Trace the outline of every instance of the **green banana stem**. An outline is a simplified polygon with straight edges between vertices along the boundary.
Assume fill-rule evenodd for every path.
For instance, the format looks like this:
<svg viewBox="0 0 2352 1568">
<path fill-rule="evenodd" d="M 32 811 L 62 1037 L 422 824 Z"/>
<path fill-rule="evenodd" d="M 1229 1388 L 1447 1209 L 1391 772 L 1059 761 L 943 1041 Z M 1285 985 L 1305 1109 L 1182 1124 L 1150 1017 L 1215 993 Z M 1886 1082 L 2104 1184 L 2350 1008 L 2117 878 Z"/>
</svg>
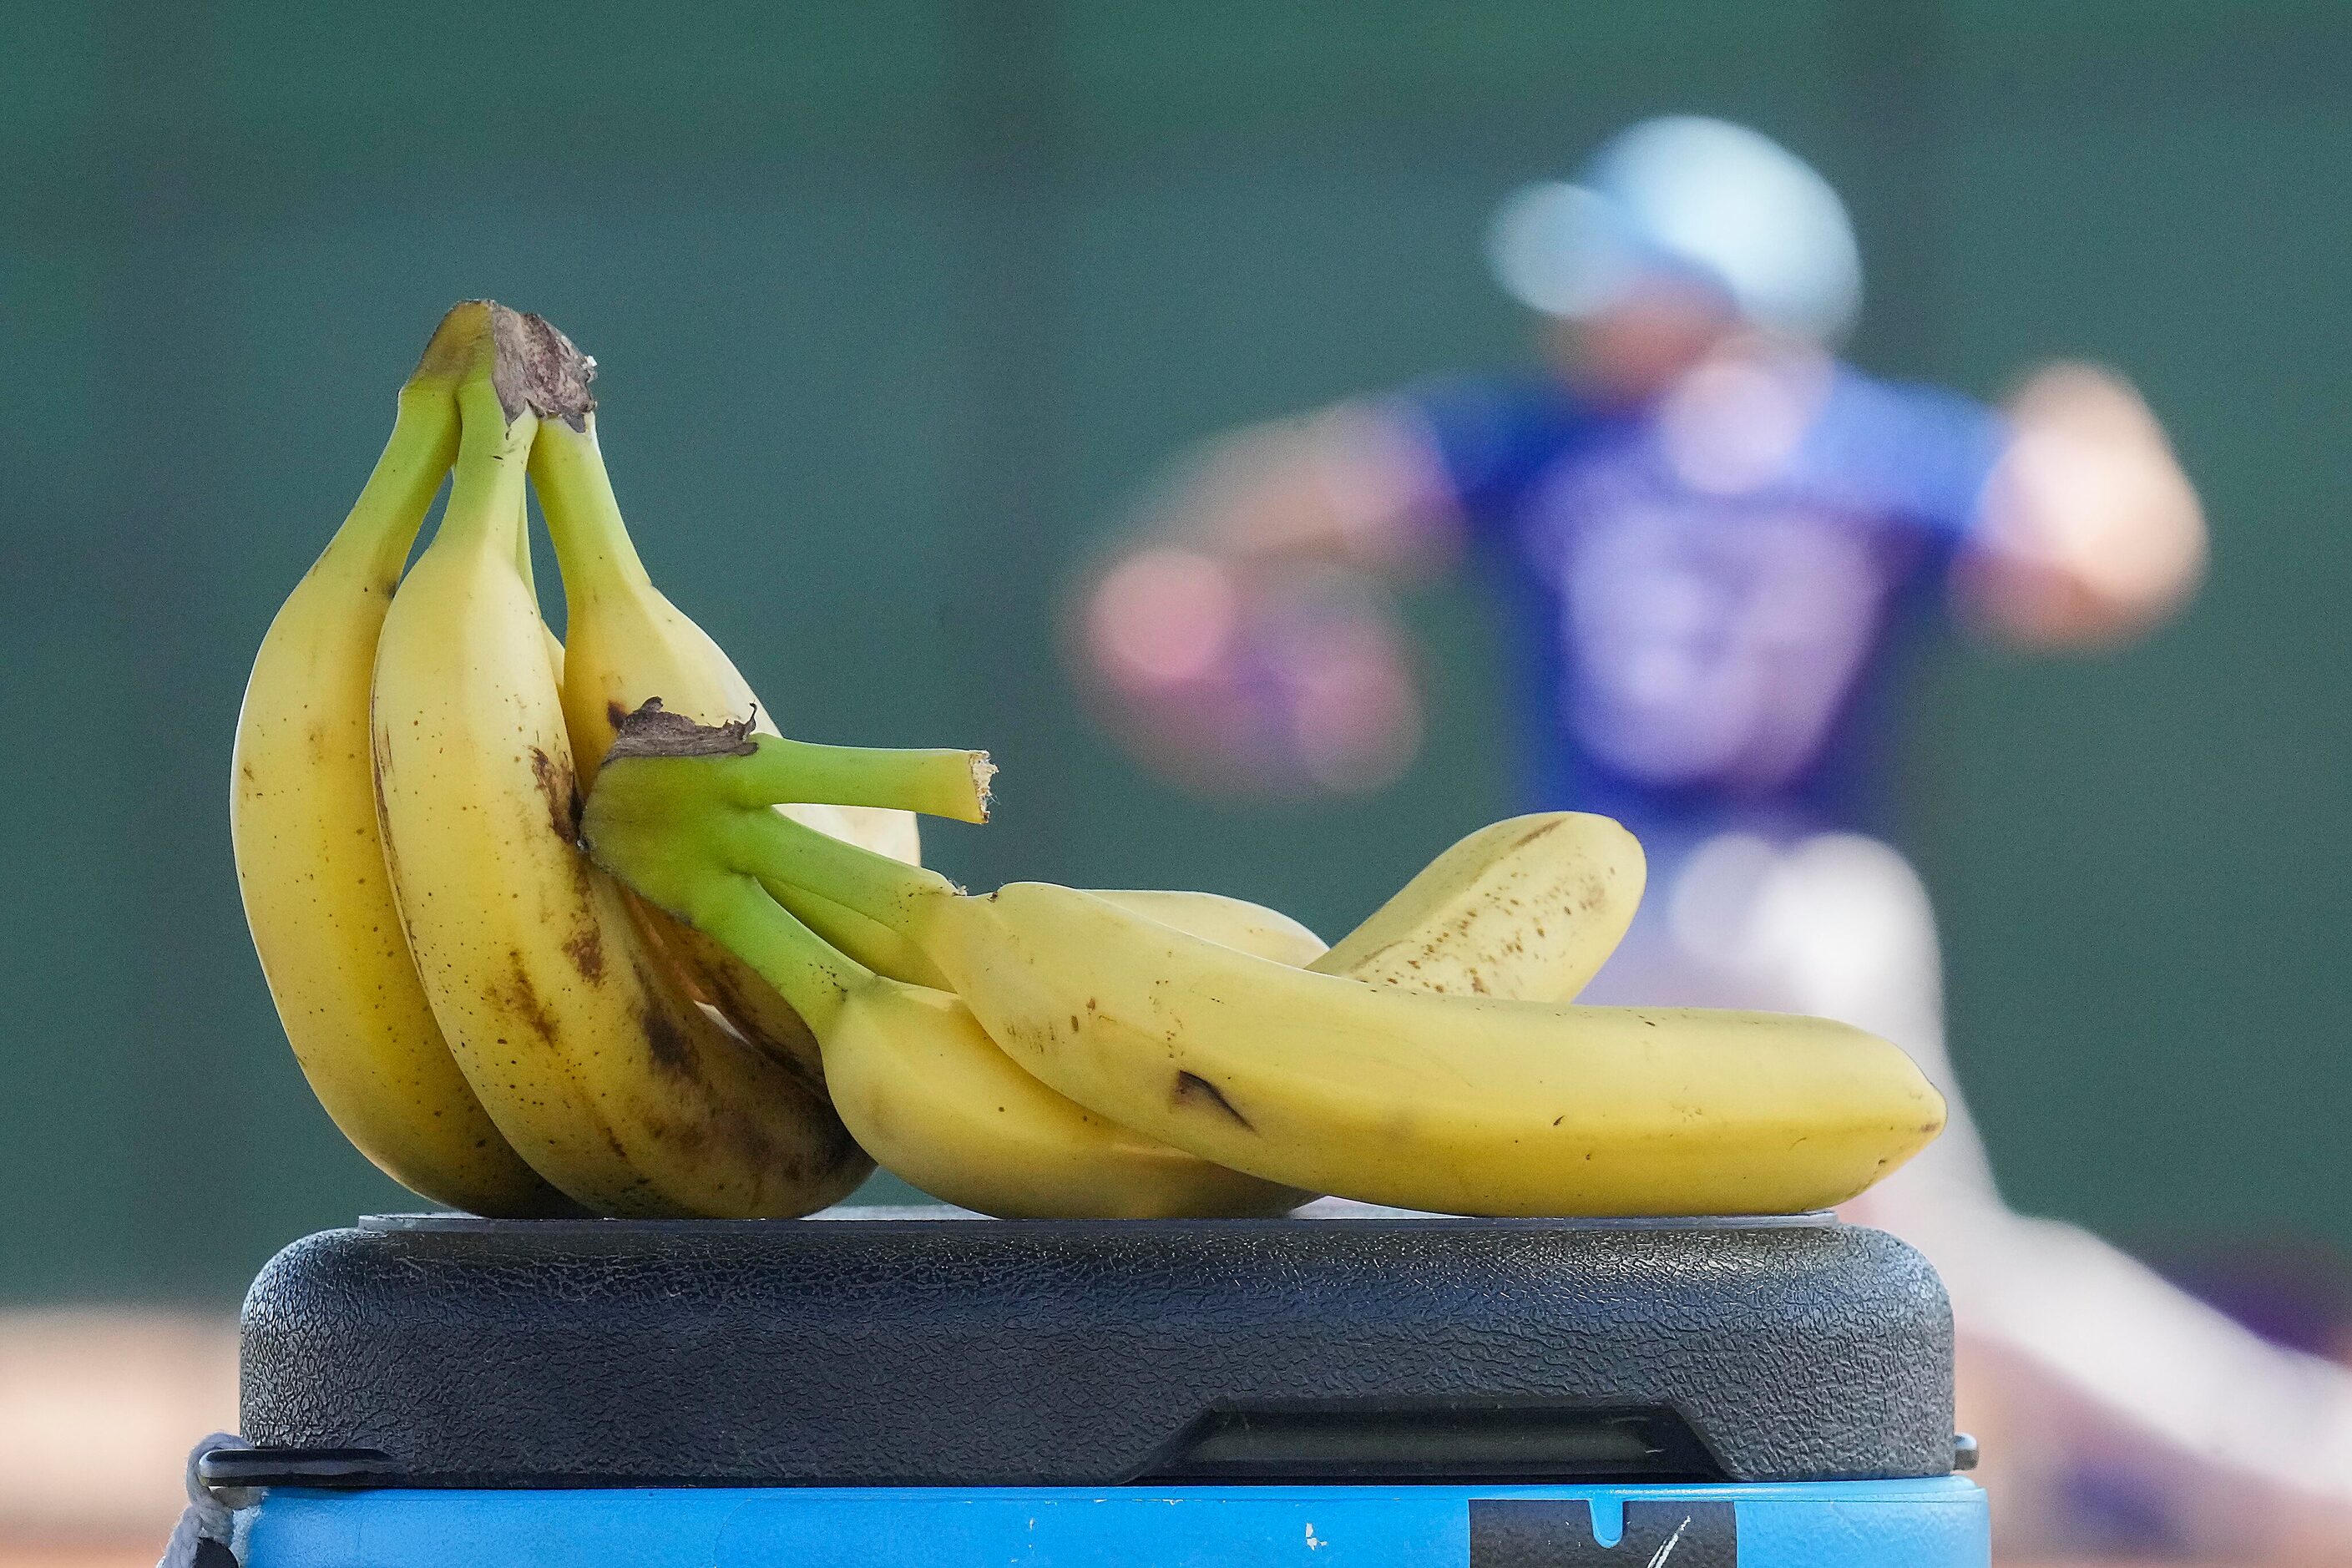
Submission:
<svg viewBox="0 0 2352 1568">
<path fill-rule="evenodd" d="M 769 894 L 828 944 L 880 974 L 901 982 L 940 989 L 952 989 L 951 984 L 933 962 L 901 933 L 804 889 L 780 882 L 762 882 Z"/>
<path fill-rule="evenodd" d="M 578 430 L 561 421 L 549 421 L 532 447 L 530 467 L 555 545 L 566 571 L 567 581 L 585 596 L 612 583 L 643 588 L 651 582 L 628 532 L 601 454 L 592 413 L 584 416 Z"/>
<path fill-rule="evenodd" d="M 620 755 L 599 771 L 582 817 L 582 839 L 593 858 L 626 886 L 662 909 L 711 936 L 765 977 L 820 1034 L 850 992 L 875 980 L 875 971 L 817 933 L 782 901 L 824 904 L 781 886 L 771 889 L 728 846 L 737 826 L 761 819 L 797 827 L 765 803 L 747 805 L 731 800 L 707 756 Z M 826 906 L 840 922 L 865 922 L 885 946 L 898 940 L 895 930 L 848 910 Z M 874 858 L 917 879 L 935 878 L 879 856 Z M 802 827 L 827 843 L 840 842 Z"/>
<path fill-rule="evenodd" d="M 447 382 L 423 379 L 422 373 L 401 390 L 394 428 L 366 483 L 321 557 L 322 563 L 347 562 L 386 592 L 396 584 L 434 499 L 458 449 L 458 415 Z"/>
<path fill-rule="evenodd" d="M 711 895 L 714 875 L 731 873 L 780 888 L 810 892 L 900 935 L 909 935 L 926 900 L 957 892 L 952 883 L 934 871 L 909 866 L 808 828 L 772 810 L 773 797 L 742 800 L 721 771 L 725 754 L 653 754 L 616 748 L 595 779 L 582 820 L 583 839 L 593 858 L 629 886 L 667 910 L 699 926 L 722 916 L 706 914 L 698 905 Z M 740 730 L 727 725 L 712 730 L 692 727 L 711 744 L 743 742 Z"/>
<path fill-rule="evenodd" d="M 709 871 L 695 892 L 693 923 L 757 972 L 787 1000 L 821 1039 L 830 1031 L 845 1001 L 860 987 L 876 983 L 876 973 L 824 942 L 750 877 L 714 869 Z"/>
<path fill-rule="evenodd" d="M 539 423 L 537 415 L 527 405 L 510 421 L 487 363 L 456 391 L 461 429 L 450 492 L 441 524 L 441 535 L 455 541 L 489 542 L 512 552 L 523 514 L 525 468 L 521 458 Z"/>
<path fill-rule="evenodd" d="M 725 759 L 719 768 L 736 801 L 746 805 L 782 802 L 884 806 L 971 823 L 985 823 L 990 809 L 990 782 L 995 771 L 987 752 L 952 749 L 862 748 L 814 743 L 772 735 L 756 735 L 751 753 Z"/>
<path fill-rule="evenodd" d="M 499 308 L 487 301 L 468 300 L 453 307 L 439 322 L 399 395 L 394 427 L 376 466 L 322 560 L 354 552 L 362 558 L 368 577 L 387 591 L 398 581 L 432 501 L 460 448 L 460 415 L 456 391 L 463 382 L 489 375 L 496 359 L 495 321 Z"/>
<path fill-rule="evenodd" d="M 691 758 L 710 770 L 709 779 L 724 799 L 741 807 L 787 803 L 888 807 L 973 823 L 987 821 L 993 766 L 985 752 L 948 749 L 893 749 L 826 745 L 751 731 L 751 716 L 708 727 L 667 710 L 653 697 L 622 721 L 606 760 Z"/>
<path fill-rule="evenodd" d="M 937 871 L 906 864 L 815 830 L 771 810 L 740 812 L 718 826 L 717 840 L 723 847 L 729 864 L 769 884 L 783 884 L 814 893 L 911 939 L 919 929 L 928 907 L 942 898 L 958 896 L 961 889 Z"/>
</svg>

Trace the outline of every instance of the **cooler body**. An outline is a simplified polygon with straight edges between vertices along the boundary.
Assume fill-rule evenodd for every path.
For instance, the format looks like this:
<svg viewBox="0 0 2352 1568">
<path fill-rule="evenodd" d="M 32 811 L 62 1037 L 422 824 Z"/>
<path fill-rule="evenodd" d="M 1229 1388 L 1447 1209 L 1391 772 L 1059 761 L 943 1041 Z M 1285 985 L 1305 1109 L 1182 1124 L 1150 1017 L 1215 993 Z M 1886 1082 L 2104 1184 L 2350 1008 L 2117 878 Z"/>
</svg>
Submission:
<svg viewBox="0 0 2352 1568">
<path fill-rule="evenodd" d="M 1955 1469 L 1949 1308 L 1932 1269 L 1895 1238 L 1829 1219 L 1588 1223 L 1381 1218 L 1213 1222 L 803 1221 L 779 1225 L 507 1224 L 434 1216 L 372 1221 L 290 1247 L 257 1280 L 244 1317 L 244 1425 L 254 1449 L 212 1455 L 205 1469 L 218 1484 L 266 1488 L 240 1533 L 245 1568 L 790 1563 L 795 1568 L 1275 1564 L 1313 1568 L 1982 1568 L 1990 1558 L 1983 1493 Z"/>
<path fill-rule="evenodd" d="M 1265 1487 L 1192 1489 L 707 1489 L 274 1493 L 258 1511 L 247 1551 L 251 1568 L 534 1568 L 552 1563 L 660 1568 L 976 1568 L 1001 1563 L 1033 1568 L 1983 1568 L 1990 1555 L 1983 1494 L 1963 1477 L 1913 1480 L 1669 1487 Z"/>
</svg>

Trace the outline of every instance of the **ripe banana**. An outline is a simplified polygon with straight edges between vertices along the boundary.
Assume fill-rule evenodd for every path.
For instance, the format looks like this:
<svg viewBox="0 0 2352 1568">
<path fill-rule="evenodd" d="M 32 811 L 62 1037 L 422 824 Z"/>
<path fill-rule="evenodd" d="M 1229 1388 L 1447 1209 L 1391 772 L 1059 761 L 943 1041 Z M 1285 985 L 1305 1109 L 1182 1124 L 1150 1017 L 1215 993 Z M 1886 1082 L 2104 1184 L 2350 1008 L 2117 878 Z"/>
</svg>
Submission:
<svg viewBox="0 0 2352 1568">
<path fill-rule="evenodd" d="M 1141 922 L 1101 900 L 1042 884 L 1014 884 L 987 900 L 929 900 L 923 939 L 989 1031 L 1024 1067 L 1081 1103 L 1202 1155 L 1286 1184 L 1418 1209 L 1515 1215 L 1798 1212 L 1850 1199 L 1923 1146 L 1943 1126 L 1943 1102 L 1906 1058 L 1883 1041 L 1839 1024 L 1768 1015 L 1596 1008 L 1416 994 L 1295 971 Z"/>
<path fill-rule="evenodd" d="M 589 411 L 577 430 L 560 419 L 541 426 L 530 463 L 562 574 L 568 618 L 563 707 L 583 790 L 591 784 L 624 719 L 652 700 L 676 717 L 714 726 L 747 714 L 759 732 L 777 733 L 770 714 L 719 646 L 653 584 L 626 529 L 598 444 L 594 413 Z M 820 1054 L 805 1024 L 772 987 L 723 947 L 656 910 L 647 912 L 666 951 L 677 958 L 680 980 L 717 1005 L 731 1024 L 768 1052 L 811 1071 L 821 1071 Z M 818 829 L 910 863 L 919 863 L 920 848 L 915 817 L 887 798 L 867 804 L 803 803 L 779 808 Z M 843 911 L 811 910 L 819 923 L 857 943 L 887 941 Z"/>
<path fill-rule="evenodd" d="M 488 307 L 469 301 L 448 313 L 401 394 L 394 432 L 350 515 L 275 616 L 256 659 L 239 717 L 234 752 L 231 831 L 246 915 L 280 1019 L 307 1079 L 331 1118 L 362 1152 L 395 1180 L 430 1199 L 485 1215 L 514 1217 L 577 1211 L 514 1152 L 484 1110 L 446 1047 L 404 940 L 379 834 L 370 756 L 369 693 L 379 631 L 413 542 L 457 451 L 458 423 L 453 388 L 489 330 Z"/>
<path fill-rule="evenodd" d="M 491 307 L 494 348 L 457 385 L 461 434 L 451 492 L 438 533 L 396 593 L 378 642 L 373 707 L 373 754 L 388 865 L 416 968 L 451 1051 L 500 1131 L 539 1173 L 578 1202 L 611 1215 L 743 1217 L 803 1214 L 843 1196 L 871 1169 L 812 1080 L 761 1055 L 662 982 L 619 889 L 576 850 L 576 777 L 541 620 L 517 569 L 515 538 L 528 454 L 540 424 L 583 415 L 587 398 L 577 354 L 543 321 Z"/>
<path fill-rule="evenodd" d="M 917 939 L 950 974 L 991 1036 L 1034 1074 L 1080 1102 L 1194 1152 L 1274 1180 L 1377 1202 L 1450 1212 L 1531 1215 L 1790 1212 L 1829 1205 L 1856 1194 L 1929 1141 L 1945 1119 L 1940 1098 L 1899 1050 L 1847 1026 L 1773 1015 L 1605 1008 L 1414 993 L 1292 970 L 1151 925 L 1083 893 L 1036 883 L 1011 885 L 986 900 L 929 896 L 916 907 Z"/>
<path fill-rule="evenodd" d="M 1031 1077 L 996 1047 L 957 995 L 876 974 L 826 945 L 749 878 L 719 873 L 691 911 L 694 921 L 752 959 L 800 1006 L 823 1044 L 828 1086 L 844 1121 L 876 1160 L 919 1189 L 953 1204 L 1003 1217 L 1238 1217 L 1279 1215 L 1309 1195 L 1217 1165 L 1087 1110 Z"/>
<path fill-rule="evenodd" d="M 1513 817 L 1475 831 L 1447 849 L 1361 924 L 1305 968 L 1429 991 L 1532 1001 L 1570 1002 L 1621 942 L 1642 896 L 1646 870 L 1641 844 L 1622 825 L 1602 816 L 1563 812 Z"/>
<path fill-rule="evenodd" d="M 1424 993 L 1302 971 L 1201 940 L 1076 889 L 1020 882 L 975 899 L 935 874 L 876 858 L 770 815 L 733 813 L 711 826 L 705 848 L 764 879 L 808 886 L 902 931 L 946 972 L 990 1037 L 1047 1086 L 1126 1127 L 1277 1184 L 1423 1210 L 1518 1215 L 1790 1213 L 1845 1201 L 1918 1151 L 1944 1124 L 1942 1099 L 1895 1047 L 1845 1025 L 1790 1016 L 1687 1009 L 1604 1008 Z"/>
<path fill-rule="evenodd" d="M 951 992 L 877 977 L 865 987 L 842 986 L 846 999 L 823 1030 L 828 1089 L 845 1121 L 879 1164 L 927 1194 L 999 1217 L 1242 1217 L 1284 1214 L 1312 1195 L 1231 1171 L 1088 1111 L 1022 1069 L 990 1039 L 962 1001 Z M 1100 892 L 1096 896 L 1179 930 L 1280 963 L 1301 964 L 1324 950 L 1319 938 L 1287 916 L 1244 900 L 1202 892 L 1138 889 Z"/>
</svg>

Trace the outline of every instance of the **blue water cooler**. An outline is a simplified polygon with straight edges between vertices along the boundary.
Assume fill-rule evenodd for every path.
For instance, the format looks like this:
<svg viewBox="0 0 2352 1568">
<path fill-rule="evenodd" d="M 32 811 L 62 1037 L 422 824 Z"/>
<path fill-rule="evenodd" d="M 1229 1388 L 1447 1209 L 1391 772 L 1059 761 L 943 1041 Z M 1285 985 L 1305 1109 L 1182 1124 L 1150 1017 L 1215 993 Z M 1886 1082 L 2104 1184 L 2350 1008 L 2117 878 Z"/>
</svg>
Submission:
<svg viewBox="0 0 2352 1568">
<path fill-rule="evenodd" d="M 1985 1568 L 1986 1506 L 1953 1431 L 1950 1310 L 1935 1272 L 1900 1241 L 1827 1218 L 1603 1223 L 1349 1216 L 1224 1222 L 995 1222 L 940 1215 L 741 1225 L 383 1218 L 297 1242 L 255 1281 L 242 1324 L 244 1449 L 217 1449 L 199 1468 L 215 1488 L 262 1489 L 237 1532 L 246 1568 Z"/>
</svg>

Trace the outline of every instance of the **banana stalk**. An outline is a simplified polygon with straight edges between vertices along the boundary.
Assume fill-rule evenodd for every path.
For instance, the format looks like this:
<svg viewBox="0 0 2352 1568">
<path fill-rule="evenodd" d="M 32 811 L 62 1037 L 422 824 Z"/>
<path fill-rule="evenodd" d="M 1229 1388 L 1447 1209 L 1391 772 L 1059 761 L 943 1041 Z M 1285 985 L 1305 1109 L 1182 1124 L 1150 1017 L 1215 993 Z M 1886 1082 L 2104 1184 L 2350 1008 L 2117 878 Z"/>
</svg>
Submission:
<svg viewBox="0 0 2352 1568">
<path fill-rule="evenodd" d="M 694 931 L 716 940 L 792 1005 L 819 1042 L 828 1094 L 849 1131 L 878 1163 L 921 1190 L 955 1205 L 1005 1217 L 1201 1217 L 1268 1215 L 1288 1211 L 1309 1194 L 1223 1168 L 1085 1110 L 1031 1076 L 1000 1050 L 954 994 L 884 975 L 822 939 L 754 876 L 723 868 L 713 857 L 667 855 L 633 886 Z M 858 791 L 857 777 L 884 765 L 932 775 L 929 790 L 908 782 L 899 795 L 954 811 L 970 806 L 988 775 L 981 754 L 869 752 L 803 745 L 732 725 L 707 729 L 643 710 L 625 721 L 600 778 L 687 765 L 730 809 L 814 832 L 768 807 Z M 1323 944 L 1294 921 L 1240 901 L 1199 895 L 1137 893 L 1136 901 L 1160 914 L 1296 960 L 1313 957 Z M 612 836 L 639 843 L 667 841 L 683 823 L 662 815 L 656 813 Z"/>
</svg>

